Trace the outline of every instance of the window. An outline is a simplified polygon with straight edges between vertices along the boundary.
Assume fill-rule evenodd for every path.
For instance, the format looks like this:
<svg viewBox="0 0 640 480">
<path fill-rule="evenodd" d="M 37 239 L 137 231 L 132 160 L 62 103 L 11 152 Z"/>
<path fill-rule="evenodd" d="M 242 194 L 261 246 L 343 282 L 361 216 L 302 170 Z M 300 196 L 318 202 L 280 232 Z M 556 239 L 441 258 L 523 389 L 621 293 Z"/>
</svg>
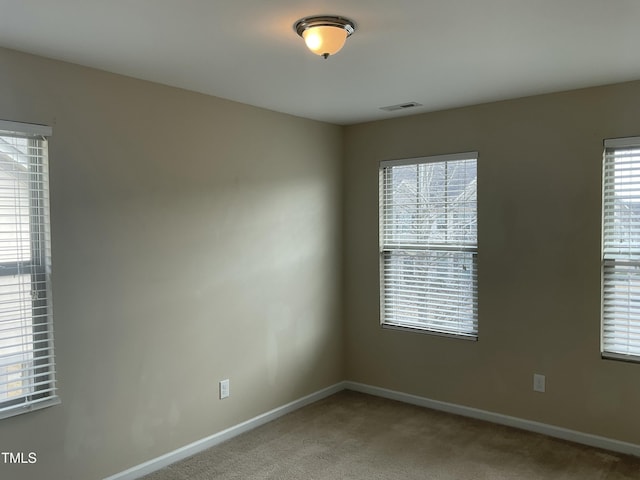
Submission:
<svg viewBox="0 0 640 480">
<path fill-rule="evenodd" d="M 55 391 L 51 299 L 47 143 L 46 136 L 51 135 L 51 128 L 43 126 L 0 121 L 0 418 L 14 415 L 58 403 Z"/>
<path fill-rule="evenodd" d="M 380 215 L 381 324 L 386 327 L 417 330 L 431 333 L 476 339 L 478 334 L 477 303 L 477 152 L 403 160 L 380 162 Z"/>
<path fill-rule="evenodd" d="M 603 228 L 602 251 L 602 324 L 601 349 L 603 357 L 640 361 L 640 137 L 619 139 L 605 140 L 603 182 Z"/>
</svg>

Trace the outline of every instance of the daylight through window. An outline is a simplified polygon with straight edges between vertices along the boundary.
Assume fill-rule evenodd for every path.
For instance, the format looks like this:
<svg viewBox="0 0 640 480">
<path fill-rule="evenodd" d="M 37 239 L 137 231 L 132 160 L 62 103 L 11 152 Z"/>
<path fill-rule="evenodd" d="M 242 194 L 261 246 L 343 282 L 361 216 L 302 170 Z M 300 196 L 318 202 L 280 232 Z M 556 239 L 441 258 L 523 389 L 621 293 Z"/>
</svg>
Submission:
<svg viewBox="0 0 640 480">
<path fill-rule="evenodd" d="M 381 321 L 383 326 L 418 330 L 475 339 L 478 333 L 477 303 L 477 152 L 414 159 L 380 162 L 380 257 L 381 279 Z"/>
<path fill-rule="evenodd" d="M 55 391 L 50 273 L 50 250 L 47 145 L 46 137 L 51 134 L 51 128 L 43 126 L 0 121 L 0 418 L 13 415 L 57 403 Z"/>
<path fill-rule="evenodd" d="M 602 353 L 605 357 L 636 361 L 640 361 L 640 137 L 605 140 L 603 181 L 604 185 L 603 206 L 602 280 Z"/>
</svg>

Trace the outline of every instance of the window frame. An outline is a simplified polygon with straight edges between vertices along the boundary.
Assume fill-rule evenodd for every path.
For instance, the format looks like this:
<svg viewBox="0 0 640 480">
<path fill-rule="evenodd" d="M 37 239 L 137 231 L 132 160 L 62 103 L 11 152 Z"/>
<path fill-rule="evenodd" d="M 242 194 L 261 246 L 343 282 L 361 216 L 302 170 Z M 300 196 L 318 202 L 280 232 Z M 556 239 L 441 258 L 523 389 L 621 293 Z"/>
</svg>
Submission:
<svg viewBox="0 0 640 480">
<path fill-rule="evenodd" d="M 53 321 L 51 279 L 50 220 L 48 190 L 48 138 L 53 134 L 50 126 L 0 120 L 0 137 L 25 139 L 27 143 L 27 156 L 26 174 L 28 182 L 29 211 L 28 215 L 29 229 L 29 260 L 22 259 L 0 262 L 0 278 L 21 275 L 29 275 L 31 313 L 29 317 L 31 324 L 31 334 L 20 334 L 31 338 L 31 346 L 27 350 L 31 356 L 29 368 L 22 366 L 19 371 L 24 375 L 20 379 L 28 393 L 21 393 L 13 399 L 0 400 L 0 419 L 17 415 L 59 404 L 60 400 L 57 394 L 55 374 L 55 362 L 53 340 Z M 9 382 L 8 373 L 5 382 Z M 8 322 L 16 322 L 17 318 Z"/>
<path fill-rule="evenodd" d="M 439 155 L 393 160 L 387 160 L 379 162 L 379 275 L 380 297 L 379 318 L 381 327 L 387 329 L 407 331 L 445 337 L 477 341 L 479 333 L 478 324 L 478 296 L 477 263 L 478 248 L 477 235 L 477 169 L 479 156 L 477 151 Z M 387 221 L 385 210 L 388 206 L 386 185 L 388 172 L 393 172 L 393 167 L 414 166 L 425 164 L 446 164 L 459 161 L 473 161 L 475 176 L 472 181 L 475 185 L 474 196 L 474 211 L 475 243 L 471 244 L 455 246 L 451 244 L 431 245 L 404 247 L 400 245 L 391 245 L 385 242 L 385 225 L 390 225 Z M 453 328 L 448 330 L 442 327 L 436 328 L 434 320 L 426 320 L 425 322 L 389 321 L 385 318 L 386 309 L 386 296 L 387 284 L 385 280 L 385 265 L 395 251 L 407 250 L 415 248 L 418 256 L 446 252 L 455 254 L 462 253 L 470 256 L 470 264 L 472 271 L 469 275 L 471 283 L 472 309 L 472 314 L 466 323 L 470 323 L 471 327 L 465 331 Z"/>
<path fill-rule="evenodd" d="M 626 345 L 628 349 L 635 349 L 637 353 L 621 353 L 620 342 L 611 339 L 612 335 L 611 329 L 616 330 L 624 326 L 623 314 L 614 315 L 613 310 L 619 311 L 619 290 L 612 292 L 612 288 L 620 275 L 628 275 L 628 290 L 632 289 L 632 274 L 629 269 L 638 270 L 638 277 L 635 287 L 640 289 L 640 235 L 638 235 L 638 246 L 632 246 L 630 238 L 626 255 L 620 252 L 620 247 L 616 247 L 614 241 L 608 238 L 608 232 L 614 230 L 610 235 L 615 239 L 617 234 L 614 229 L 615 221 L 615 203 L 608 199 L 616 193 L 615 165 L 616 151 L 620 152 L 626 149 L 633 149 L 638 151 L 632 155 L 637 158 L 640 166 L 640 137 L 625 137 L 604 140 L 602 158 L 602 195 L 601 242 L 601 307 L 600 330 L 600 352 L 603 359 L 624 361 L 634 363 L 640 363 L 640 321 L 637 321 L 638 337 L 635 341 L 628 335 L 622 343 Z M 639 173 L 631 183 L 625 183 L 623 189 L 638 187 L 638 194 L 634 199 L 640 203 L 640 168 Z M 631 315 L 632 302 L 640 302 L 640 291 L 636 296 L 627 291 L 627 315 Z M 631 329 L 630 318 L 628 329 Z M 612 167 L 608 162 L 614 162 Z M 622 286 L 619 282 L 616 287 Z M 633 226 L 628 222 L 629 227 Z"/>
</svg>

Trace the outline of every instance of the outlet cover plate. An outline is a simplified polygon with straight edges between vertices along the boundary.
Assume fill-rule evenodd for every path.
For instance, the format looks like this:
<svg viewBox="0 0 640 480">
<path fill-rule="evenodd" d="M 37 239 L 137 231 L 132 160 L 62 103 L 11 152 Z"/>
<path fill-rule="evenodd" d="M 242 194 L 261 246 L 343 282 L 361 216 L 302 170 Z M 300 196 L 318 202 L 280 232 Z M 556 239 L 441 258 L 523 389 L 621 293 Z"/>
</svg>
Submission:
<svg viewBox="0 0 640 480">
<path fill-rule="evenodd" d="M 230 388 L 229 379 L 226 379 L 219 382 L 219 395 L 220 399 L 223 399 L 229 397 L 230 393 Z"/>
</svg>

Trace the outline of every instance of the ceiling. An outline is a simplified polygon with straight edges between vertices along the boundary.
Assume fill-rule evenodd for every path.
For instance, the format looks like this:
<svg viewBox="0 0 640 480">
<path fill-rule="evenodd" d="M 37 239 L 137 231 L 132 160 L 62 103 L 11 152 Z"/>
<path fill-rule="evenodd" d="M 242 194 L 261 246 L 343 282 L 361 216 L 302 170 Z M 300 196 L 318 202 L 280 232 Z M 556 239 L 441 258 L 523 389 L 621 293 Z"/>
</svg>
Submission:
<svg viewBox="0 0 640 480">
<path fill-rule="evenodd" d="M 640 0 L 345 0 L 0 0 L 0 46 L 53 58 L 221 97 L 294 115 L 339 124 L 350 124 L 523 96 L 640 79 Z M 318 14 L 334 14 L 352 18 L 358 27 L 341 52 L 326 60 L 310 53 L 292 28 L 298 18 Z M 424 106 L 397 112 L 384 112 L 381 107 L 415 101 Z"/>
</svg>

